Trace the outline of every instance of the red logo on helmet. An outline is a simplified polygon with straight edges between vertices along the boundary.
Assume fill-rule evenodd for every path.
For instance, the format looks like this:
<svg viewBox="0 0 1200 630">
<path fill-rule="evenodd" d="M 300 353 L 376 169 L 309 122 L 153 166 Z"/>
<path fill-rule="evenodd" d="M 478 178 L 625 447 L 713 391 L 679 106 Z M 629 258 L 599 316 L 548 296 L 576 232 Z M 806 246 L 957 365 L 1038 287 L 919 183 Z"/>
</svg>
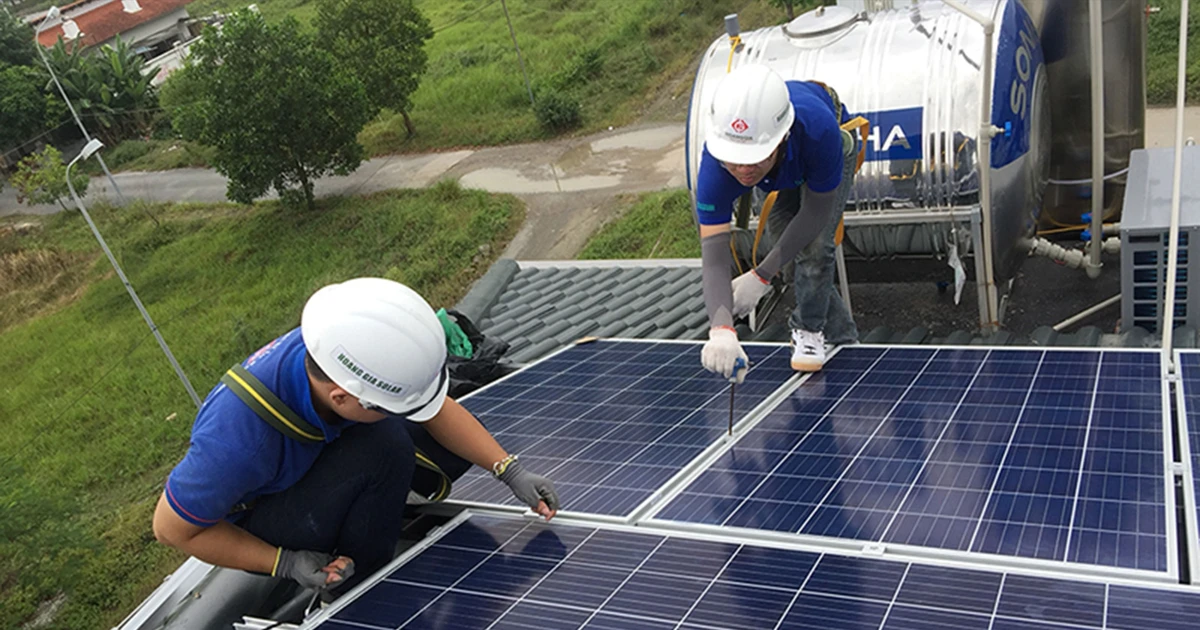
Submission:
<svg viewBox="0 0 1200 630">
<path fill-rule="evenodd" d="M 750 127 L 743 119 L 739 118 L 733 121 L 730 126 L 736 132 L 740 134 L 745 132 Z"/>
</svg>

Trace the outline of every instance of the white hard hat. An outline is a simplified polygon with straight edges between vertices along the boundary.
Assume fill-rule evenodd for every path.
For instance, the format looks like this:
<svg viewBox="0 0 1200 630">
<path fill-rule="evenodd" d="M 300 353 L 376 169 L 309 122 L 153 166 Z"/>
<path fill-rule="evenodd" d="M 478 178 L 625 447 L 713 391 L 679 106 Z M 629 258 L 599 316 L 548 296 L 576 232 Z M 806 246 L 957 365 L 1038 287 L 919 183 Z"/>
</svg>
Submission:
<svg viewBox="0 0 1200 630">
<path fill-rule="evenodd" d="M 747 65 L 735 69 L 724 77 L 718 85 L 710 107 L 705 146 L 711 155 L 722 162 L 734 164 L 756 164 L 767 159 L 788 133 L 794 120 L 794 112 L 785 81 L 775 72 L 763 65 Z"/>
<path fill-rule="evenodd" d="M 305 346 L 319 367 L 340 387 L 364 402 L 416 421 L 429 420 L 441 409 L 449 384 L 446 366 L 447 351 L 444 330 L 432 308 L 418 293 L 400 283 L 380 278 L 359 278 L 321 288 L 309 298 L 302 312 L 301 331 Z"/>
</svg>

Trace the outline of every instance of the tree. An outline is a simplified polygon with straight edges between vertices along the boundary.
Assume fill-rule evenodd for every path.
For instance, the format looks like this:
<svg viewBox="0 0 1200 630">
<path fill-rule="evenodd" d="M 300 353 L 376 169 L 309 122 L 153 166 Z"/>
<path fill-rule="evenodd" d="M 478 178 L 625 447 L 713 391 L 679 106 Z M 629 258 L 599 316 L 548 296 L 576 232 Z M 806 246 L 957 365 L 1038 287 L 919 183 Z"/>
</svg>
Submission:
<svg viewBox="0 0 1200 630">
<path fill-rule="evenodd" d="M 787 19 L 790 21 L 795 18 L 795 11 L 794 6 L 799 2 L 796 0 L 769 0 L 769 3 L 774 6 L 785 9 L 787 14 Z M 801 2 L 804 0 L 798 0 Z"/>
<path fill-rule="evenodd" d="M 5 9 L 0 14 L 0 68 L 7 65 L 28 66 L 33 65 L 37 56 L 36 48 L 33 42 L 34 34 L 33 30 L 24 24 Z"/>
<path fill-rule="evenodd" d="M 46 127 L 47 117 L 47 98 L 42 89 L 41 74 L 32 68 L 25 66 L 9 66 L 0 68 L 0 151 L 16 148 L 41 132 Z"/>
<path fill-rule="evenodd" d="M 16 189 L 18 202 L 30 205 L 56 202 L 65 210 L 66 206 L 62 201 L 70 194 L 66 178 L 66 166 L 59 151 L 48 144 L 41 152 L 29 155 L 20 161 L 16 172 L 10 180 L 10 184 Z M 72 183 L 76 191 L 81 197 L 85 195 L 89 180 L 87 175 L 76 170 L 72 175 Z"/>
<path fill-rule="evenodd" d="M 408 135 L 413 135 L 415 130 L 409 114 L 411 107 L 410 96 L 417 88 L 427 65 L 427 55 L 424 49 L 424 43 L 434 35 L 428 21 L 410 0 L 318 0 L 317 13 L 314 23 L 317 30 L 317 42 L 361 79 L 367 89 L 373 109 L 390 108 L 402 114 Z"/>
<path fill-rule="evenodd" d="M 356 136 L 373 114 L 362 83 L 328 53 L 316 47 L 294 18 L 270 25 L 256 12 L 242 10 L 229 17 L 222 30 L 206 29 L 204 38 L 194 46 L 183 81 L 194 83 L 180 91 L 199 95 L 197 101 L 179 106 L 171 113 L 185 139 L 200 141 L 215 148 L 214 167 L 228 178 L 227 196 L 236 202 L 249 203 L 273 187 L 287 203 L 302 196 L 310 210 L 313 206 L 313 181 L 326 173 L 348 174 L 362 162 L 363 149 Z"/>
<path fill-rule="evenodd" d="M 145 134 L 158 103 L 156 91 L 151 83 L 152 75 L 144 72 L 145 61 L 118 36 L 113 44 L 106 46 L 96 54 L 84 54 L 79 46 L 68 47 L 61 38 L 48 52 L 47 57 L 65 91 L 81 116 L 88 117 L 98 123 L 92 130 L 107 144 L 115 146 L 121 140 Z"/>
</svg>

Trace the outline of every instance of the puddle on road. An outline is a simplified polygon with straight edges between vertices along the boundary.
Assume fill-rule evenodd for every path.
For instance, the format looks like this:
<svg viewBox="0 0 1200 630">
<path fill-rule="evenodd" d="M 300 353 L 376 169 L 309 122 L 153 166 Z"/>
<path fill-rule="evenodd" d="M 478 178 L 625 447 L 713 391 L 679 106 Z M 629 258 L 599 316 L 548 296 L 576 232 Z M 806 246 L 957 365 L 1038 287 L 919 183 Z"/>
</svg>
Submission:
<svg viewBox="0 0 1200 630">
<path fill-rule="evenodd" d="M 621 183 L 620 176 L 604 176 L 600 175 L 571 177 L 555 179 L 530 179 L 515 169 L 485 168 L 465 174 L 460 179 L 460 184 L 465 187 L 486 190 L 492 192 L 517 194 L 532 193 L 573 192 L 613 187 Z"/>
<path fill-rule="evenodd" d="M 660 150 L 669 146 L 673 143 L 682 141 L 683 137 L 678 128 L 666 127 L 625 133 L 595 141 L 591 143 L 591 151 L 598 152 L 619 149 Z"/>
</svg>

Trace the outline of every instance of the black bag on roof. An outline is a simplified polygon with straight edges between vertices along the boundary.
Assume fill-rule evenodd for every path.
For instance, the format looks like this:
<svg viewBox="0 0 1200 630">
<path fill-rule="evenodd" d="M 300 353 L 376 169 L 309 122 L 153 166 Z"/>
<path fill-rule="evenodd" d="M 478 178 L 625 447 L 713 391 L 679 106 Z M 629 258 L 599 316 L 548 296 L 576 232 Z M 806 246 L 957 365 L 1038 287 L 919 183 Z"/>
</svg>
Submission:
<svg viewBox="0 0 1200 630">
<path fill-rule="evenodd" d="M 508 342 L 493 336 L 487 336 L 465 315 L 453 309 L 446 309 L 446 313 L 460 328 L 471 343 L 474 354 L 468 358 L 450 354 L 447 359 L 447 366 L 450 381 L 448 393 L 451 397 L 458 398 L 506 375 L 516 370 L 516 366 L 501 359 L 509 348 Z"/>
</svg>

